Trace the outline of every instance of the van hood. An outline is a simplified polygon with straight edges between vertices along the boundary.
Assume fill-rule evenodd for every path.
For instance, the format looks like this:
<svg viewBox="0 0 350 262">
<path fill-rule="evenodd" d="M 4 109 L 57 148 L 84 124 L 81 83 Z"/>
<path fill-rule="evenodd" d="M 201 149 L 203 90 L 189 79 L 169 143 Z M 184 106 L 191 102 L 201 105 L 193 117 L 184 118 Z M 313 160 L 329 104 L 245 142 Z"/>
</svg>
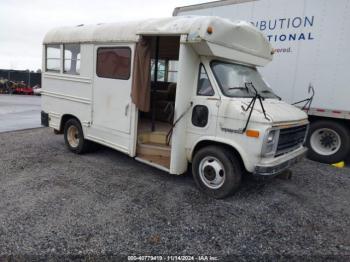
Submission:
<svg viewBox="0 0 350 262">
<path fill-rule="evenodd" d="M 252 113 L 250 121 L 252 122 L 269 123 L 276 124 L 290 122 L 296 122 L 308 119 L 307 114 L 298 108 L 283 101 L 275 99 L 264 99 L 263 104 L 268 120 L 264 116 L 263 111 L 260 104 L 258 100 L 256 100 L 253 113 Z M 244 111 L 242 107 L 247 108 L 252 98 L 231 98 L 233 99 L 223 100 L 222 101 L 220 112 L 221 116 L 228 118 L 233 118 L 241 120 L 245 120 L 249 117 L 250 108 L 248 111 Z"/>
</svg>

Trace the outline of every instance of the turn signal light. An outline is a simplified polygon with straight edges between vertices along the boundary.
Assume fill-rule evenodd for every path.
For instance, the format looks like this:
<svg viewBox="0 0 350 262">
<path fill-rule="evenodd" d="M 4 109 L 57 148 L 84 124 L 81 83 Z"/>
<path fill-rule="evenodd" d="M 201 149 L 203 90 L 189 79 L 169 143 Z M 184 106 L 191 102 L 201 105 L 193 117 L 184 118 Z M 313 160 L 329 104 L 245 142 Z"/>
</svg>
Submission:
<svg viewBox="0 0 350 262">
<path fill-rule="evenodd" d="M 250 137 L 258 138 L 260 135 L 259 131 L 255 130 L 247 130 L 246 133 L 247 136 Z"/>
<path fill-rule="evenodd" d="M 210 26 L 208 26 L 207 31 L 208 34 L 212 34 L 213 32 L 213 28 Z"/>
</svg>

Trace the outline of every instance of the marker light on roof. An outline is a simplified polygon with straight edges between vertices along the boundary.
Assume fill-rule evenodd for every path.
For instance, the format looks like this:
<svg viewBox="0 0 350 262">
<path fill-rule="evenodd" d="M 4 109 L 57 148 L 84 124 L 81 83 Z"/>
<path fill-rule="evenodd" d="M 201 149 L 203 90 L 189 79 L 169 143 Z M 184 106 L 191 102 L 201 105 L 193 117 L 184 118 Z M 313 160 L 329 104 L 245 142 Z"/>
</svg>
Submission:
<svg viewBox="0 0 350 262">
<path fill-rule="evenodd" d="M 207 31 L 208 34 L 212 34 L 213 32 L 213 28 L 210 26 L 208 26 Z"/>
</svg>

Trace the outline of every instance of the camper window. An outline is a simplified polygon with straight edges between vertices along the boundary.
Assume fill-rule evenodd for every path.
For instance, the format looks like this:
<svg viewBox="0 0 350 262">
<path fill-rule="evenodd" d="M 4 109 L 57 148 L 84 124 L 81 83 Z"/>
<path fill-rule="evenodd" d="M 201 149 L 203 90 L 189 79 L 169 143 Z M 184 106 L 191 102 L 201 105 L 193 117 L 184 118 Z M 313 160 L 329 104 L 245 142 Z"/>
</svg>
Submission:
<svg viewBox="0 0 350 262">
<path fill-rule="evenodd" d="M 80 45 L 78 44 L 65 44 L 64 47 L 64 73 L 68 74 L 72 74 L 79 75 L 80 73 L 80 59 L 81 55 L 80 54 Z"/>
<path fill-rule="evenodd" d="M 97 58 L 96 73 L 98 77 L 106 78 L 121 79 L 126 80 L 130 78 L 131 56 L 131 49 L 128 47 L 115 47 L 109 48 L 102 47 L 104 48 L 98 48 L 97 53 Z"/>
<path fill-rule="evenodd" d="M 60 64 L 61 54 L 60 45 L 56 44 L 57 45 L 47 45 L 46 48 L 46 71 L 60 72 Z"/>
</svg>

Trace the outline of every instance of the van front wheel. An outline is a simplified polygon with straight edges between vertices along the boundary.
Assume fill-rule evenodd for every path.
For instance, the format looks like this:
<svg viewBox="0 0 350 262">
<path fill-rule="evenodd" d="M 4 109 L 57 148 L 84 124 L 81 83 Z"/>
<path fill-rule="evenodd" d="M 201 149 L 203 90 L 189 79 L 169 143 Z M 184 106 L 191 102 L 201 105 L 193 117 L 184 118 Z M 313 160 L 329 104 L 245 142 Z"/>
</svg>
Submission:
<svg viewBox="0 0 350 262">
<path fill-rule="evenodd" d="M 72 118 L 68 120 L 65 124 L 64 129 L 64 137 L 65 143 L 69 150 L 75 153 L 80 154 L 87 152 L 90 146 L 90 141 L 86 140 L 84 137 L 83 131 L 81 125 L 77 119 Z"/>
<path fill-rule="evenodd" d="M 192 169 L 193 176 L 197 186 L 205 193 L 215 198 L 219 199 L 224 198 L 236 192 L 241 182 L 242 174 L 241 165 L 234 153 L 227 150 L 221 147 L 215 146 L 209 146 L 199 150 L 193 158 Z"/>
</svg>

